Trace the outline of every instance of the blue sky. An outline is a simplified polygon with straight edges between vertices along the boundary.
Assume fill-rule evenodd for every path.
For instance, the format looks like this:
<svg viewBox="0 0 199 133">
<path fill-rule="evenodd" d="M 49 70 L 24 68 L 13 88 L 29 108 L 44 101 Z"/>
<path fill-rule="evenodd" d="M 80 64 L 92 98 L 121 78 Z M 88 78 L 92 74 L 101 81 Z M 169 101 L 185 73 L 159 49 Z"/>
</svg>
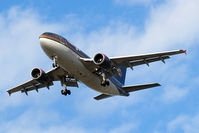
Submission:
<svg viewBox="0 0 199 133">
<path fill-rule="evenodd" d="M 199 81 L 198 71 L 199 41 L 199 0 L 100 0 L 78 0 L 74 1 L 70 0 L 64 1 L 28 0 L 10 1 L 0 4 L 0 63 L 1 67 L 0 86 L 0 133 L 52 133 L 56 132 L 79 133 L 130 133 L 134 132 L 139 133 L 147 132 L 158 133 L 177 133 L 181 132 L 188 133 L 198 133 L 199 115 L 198 91 Z M 165 65 L 161 62 L 151 64 L 150 67 L 144 66 L 135 67 L 134 70 L 128 70 L 126 85 L 152 83 L 157 82 L 161 84 L 161 87 L 151 89 L 132 93 L 130 97 L 115 97 L 101 101 L 96 101 L 92 98 L 99 94 L 80 83 L 80 88 L 71 88 L 72 96 L 65 97 L 60 94 L 61 88 L 60 83 L 55 83 L 55 86 L 49 91 L 45 88 L 38 92 L 34 91 L 27 96 L 18 92 L 9 97 L 6 90 L 26 81 L 30 79 L 30 71 L 35 67 L 40 67 L 47 71 L 51 68 L 52 62 L 41 49 L 38 38 L 44 31 L 49 31 L 57 33 L 65 37 L 75 45 L 87 53 L 92 57 L 98 52 L 102 52 L 110 56 L 133 55 L 179 49 L 187 49 L 188 55 L 177 55 L 168 60 Z"/>
</svg>

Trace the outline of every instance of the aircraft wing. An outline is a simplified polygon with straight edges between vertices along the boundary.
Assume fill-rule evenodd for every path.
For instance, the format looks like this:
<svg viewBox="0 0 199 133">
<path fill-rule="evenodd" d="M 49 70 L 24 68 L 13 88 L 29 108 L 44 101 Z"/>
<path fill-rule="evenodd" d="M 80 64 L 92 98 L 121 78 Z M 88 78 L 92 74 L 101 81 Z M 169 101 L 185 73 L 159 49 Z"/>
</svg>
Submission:
<svg viewBox="0 0 199 133">
<path fill-rule="evenodd" d="M 117 65 L 127 67 L 131 67 L 140 65 L 145 64 L 147 64 L 149 67 L 149 63 L 159 61 L 163 61 L 161 62 L 165 63 L 165 59 L 169 59 L 170 57 L 170 56 L 178 54 L 185 53 L 186 55 L 186 50 L 175 50 L 177 51 L 172 51 L 166 52 L 156 53 L 141 55 L 132 56 L 116 57 L 110 58 L 110 60 L 117 64 Z"/>
<path fill-rule="evenodd" d="M 78 86 L 77 81 L 74 79 L 73 78 L 73 76 L 66 71 L 60 67 L 56 68 L 55 68 L 47 72 L 46 73 L 47 77 L 49 78 L 49 82 L 45 83 L 40 83 L 34 79 L 31 80 L 22 84 L 7 91 L 9 94 L 10 95 L 15 92 L 21 91 L 22 93 L 26 93 L 27 96 L 28 92 L 27 94 L 28 91 L 36 90 L 38 93 L 38 89 L 40 89 L 46 87 L 49 89 L 49 87 L 53 85 L 53 81 L 59 81 L 60 79 L 60 82 L 62 78 L 67 76 L 74 80 L 67 81 L 67 86 L 79 87 Z"/>
<path fill-rule="evenodd" d="M 110 57 L 110 60 L 116 64 L 118 66 L 123 66 L 127 68 L 129 67 L 133 68 L 135 66 L 141 65 L 145 64 L 149 66 L 149 62 L 150 63 L 158 61 L 163 61 L 161 62 L 165 63 L 165 60 L 170 58 L 170 56 L 178 54 L 185 53 L 186 55 L 186 50 L 177 50 L 173 51 L 157 53 L 148 54 L 140 55 L 130 56 L 114 57 Z M 94 71 L 96 67 L 96 65 L 93 61 L 92 59 L 80 58 L 83 63 L 84 63 L 86 67 L 90 69 L 92 71 Z"/>
</svg>

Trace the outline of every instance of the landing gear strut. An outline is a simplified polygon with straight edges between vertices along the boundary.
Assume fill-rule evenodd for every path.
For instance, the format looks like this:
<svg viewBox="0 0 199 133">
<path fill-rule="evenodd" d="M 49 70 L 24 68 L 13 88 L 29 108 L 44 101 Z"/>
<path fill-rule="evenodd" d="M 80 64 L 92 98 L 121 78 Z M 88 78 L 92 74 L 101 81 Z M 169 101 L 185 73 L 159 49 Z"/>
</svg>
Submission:
<svg viewBox="0 0 199 133">
<path fill-rule="evenodd" d="M 53 57 L 53 65 L 52 63 L 53 68 L 58 67 L 57 60 L 57 56 Z"/>
<path fill-rule="evenodd" d="M 71 95 L 71 91 L 67 89 L 66 80 L 64 77 L 61 82 L 61 83 L 64 88 L 65 89 L 61 90 L 61 94 L 65 96 L 70 95 Z"/>
<path fill-rule="evenodd" d="M 105 73 L 100 74 L 102 75 L 102 80 L 101 85 L 105 87 L 105 86 L 109 86 L 110 85 L 109 81 L 107 81 L 105 77 Z"/>
</svg>

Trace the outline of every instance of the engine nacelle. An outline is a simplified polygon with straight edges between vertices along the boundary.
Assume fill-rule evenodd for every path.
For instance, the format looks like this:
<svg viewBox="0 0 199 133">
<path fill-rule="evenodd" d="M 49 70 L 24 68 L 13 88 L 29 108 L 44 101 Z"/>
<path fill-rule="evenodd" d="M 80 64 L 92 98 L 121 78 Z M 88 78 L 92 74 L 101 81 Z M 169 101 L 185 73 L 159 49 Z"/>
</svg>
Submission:
<svg viewBox="0 0 199 133">
<path fill-rule="evenodd" d="M 106 69 L 110 69 L 112 65 L 112 63 L 110 59 L 104 54 L 100 53 L 99 53 L 95 55 L 93 60 L 95 64 L 101 67 Z"/>
<path fill-rule="evenodd" d="M 34 68 L 31 72 L 31 76 L 33 80 L 34 79 L 40 83 L 48 82 L 48 78 L 46 74 L 43 70 L 38 68 Z"/>
</svg>

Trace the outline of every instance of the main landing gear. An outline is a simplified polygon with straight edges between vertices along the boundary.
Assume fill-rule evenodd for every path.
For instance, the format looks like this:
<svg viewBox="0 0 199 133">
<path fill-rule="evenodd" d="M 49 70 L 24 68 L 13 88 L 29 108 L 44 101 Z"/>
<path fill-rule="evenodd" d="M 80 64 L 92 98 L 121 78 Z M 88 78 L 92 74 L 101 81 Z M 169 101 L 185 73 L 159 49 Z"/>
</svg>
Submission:
<svg viewBox="0 0 199 133">
<path fill-rule="evenodd" d="M 101 85 L 105 87 L 110 85 L 109 81 L 105 80 L 106 81 L 102 81 L 101 84 Z"/>
<path fill-rule="evenodd" d="M 61 90 L 61 94 L 65 96 L 70 95 L 71 95 L 71 91 L 67 89 L 66 81 L 67 83 L 66 78 L 63 78 L 61 81 L 61 83 L 64 88 L 65 89 Z"/>
<path fill-rule="evenodd" d="M 71 91 L 66 89 L 62 90 L 61 89 L 61 94 L 65 96 L 66 96 L 71 94 Z"/>
<path fill-rule="evenodd" d="M 101 85 L 105 87 L 110 85 L 109 81 L 106 80 L 105 73 L 102 73 L 101 76 L 102 76 L 102 80 Z"/>
<path fill-rule="evenodd" d="M 61 94 L 65 96 L 70 95 L 71 95 L 71 91 L 67 89 L 66 85 L 64 83 L 63 85 L 65 89 L 61 90 Z"/>
</svg>

